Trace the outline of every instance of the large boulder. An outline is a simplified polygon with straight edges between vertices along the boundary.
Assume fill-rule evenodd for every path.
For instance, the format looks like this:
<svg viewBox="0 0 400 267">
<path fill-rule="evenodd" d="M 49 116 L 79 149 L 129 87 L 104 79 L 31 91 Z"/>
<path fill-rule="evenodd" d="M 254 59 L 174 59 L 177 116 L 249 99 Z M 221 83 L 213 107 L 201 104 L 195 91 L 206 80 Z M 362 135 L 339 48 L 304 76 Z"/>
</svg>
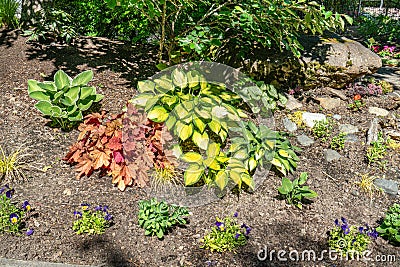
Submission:
<svg viewBox="0 0 400 267">
<path fill-rule="evenodd" d="M 331 35 L 327 37 L 303 36 L 299 40 L 305 49 L 300 58 L 295 57 L 289 52 L 276 53 L 276 50 L 270 49 L 255 49 L 247 55 L 245 60 L 240 60 L 231 56 L 222 58 L 222 62 L 235 67 L 255 78 L 261 80 L 271 83 L 277 83 L 285 87 L 292 88 L 296 86 L 300 86 L 306 89 L 321 87 L 342 88 L 349 83 L 362 76 L 376 72 L 382 65 L 380 57 L 358 42 L 347 38 L 335 35 Z"/>
</svg>

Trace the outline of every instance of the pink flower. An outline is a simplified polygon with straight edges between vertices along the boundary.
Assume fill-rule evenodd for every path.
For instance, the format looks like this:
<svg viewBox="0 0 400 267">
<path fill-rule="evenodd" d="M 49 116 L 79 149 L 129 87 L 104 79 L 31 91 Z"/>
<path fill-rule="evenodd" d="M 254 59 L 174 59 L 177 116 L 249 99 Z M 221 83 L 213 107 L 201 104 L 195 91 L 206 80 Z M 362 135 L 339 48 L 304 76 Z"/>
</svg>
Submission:
<svg viewBox="0 0 400 267">
<path fill-rule="evenodd" d="M 122 154 L 118 151 L 114 151 L 113 154 L 114 158 L 116 163 L 119 163 L 124 162 L 124 158 Z"/>
<path fill-rule="evenodd" d="M 372 46 L 371 49 L 372 47 L 373 51 L 377 53 L 378 51 L 379 53 L 379 46 Z"/>
</svg>

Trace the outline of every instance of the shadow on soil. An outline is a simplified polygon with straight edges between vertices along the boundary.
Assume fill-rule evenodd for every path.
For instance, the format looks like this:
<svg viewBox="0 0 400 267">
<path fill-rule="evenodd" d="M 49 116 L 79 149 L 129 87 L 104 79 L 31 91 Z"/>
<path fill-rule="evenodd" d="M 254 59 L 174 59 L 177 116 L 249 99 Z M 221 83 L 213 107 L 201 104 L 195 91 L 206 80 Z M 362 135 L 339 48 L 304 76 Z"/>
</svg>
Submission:
<svg viewBox="0 0 400 267">
<path fill-rule="evenodd" d="M 88 68 L 93 68 L 98 72 L 109 70 L 121 73 L 121 76 L 131 82 L 131 86 L 135 85 L 138 80 L 142 80 L 153 75 L 158 71 L 155 66 L 157 63 L 157 48 L 151 45 L 145 44 L 131 44 L 118 41 L 113 41 L 105 38 L 87 37 L 81 37 L 71 45 L 52 43 L 48 45 L 31 45 L 27 53 L 29 59 L 38 59 L 42 61 L 49 61 L 53 62 L 56 68 L 66 70 L 73 75 L 75 75 Z M 52 76 L 58 70 L 55 70 Z"/>
<path fill-rule="evenodd" d="M 5 46 L 9 49 L 18 38 L 19 31 L 17 30 L 0 29 L 0 46 Z"/>
</svg>

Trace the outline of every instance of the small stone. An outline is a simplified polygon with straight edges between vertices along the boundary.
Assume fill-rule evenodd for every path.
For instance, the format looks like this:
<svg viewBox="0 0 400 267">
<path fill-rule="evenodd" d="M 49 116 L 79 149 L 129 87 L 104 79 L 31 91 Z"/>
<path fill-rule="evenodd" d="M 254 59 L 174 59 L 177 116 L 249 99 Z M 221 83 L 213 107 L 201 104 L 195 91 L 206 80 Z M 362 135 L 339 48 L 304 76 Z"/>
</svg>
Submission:
<svg viewBox="0 0 400 267">
<path fill-rule="evenodd" d="M 358 132 L 359 130 L 356 126 L 349 124 L 341 124 L 339 127 L 339 131 L 344 133 L 347 134 L 353 134 Z"/>
<path fill-rule="evenodd" d="M 337 120 L 340 120 L 342 118 L 341 115 L 337 114 L 334 114 L 332 117 Z"/>
<path fill-rule="evenodd" d="M 353 134 L 349 134 L 345 136 L 345 141 L 348 142 L 355 143 L 359 142 L 359 139 L 357 135 Z"/>
<path fill-rule="evenodd" d="M 315 98 L 324 109 L 329 110 L 334 109 L 340 106 L 341 104 L 341 100 L 336 98 Z"/>
<path fill-rule="evenodd" d="M 388 137 L 389 135 L 391 139 L 395 140 L 400 141 L 400 132 L 392 131 L 388 131 L 387 133 Z"/>
<path fill-rule="evenodd" d="M 201 237 L 201 235 L 199 234 L 195 234 L 197 235 L 192 235 L 194 236 L 192 237 L 197 239 Z"/>
<path fill-rule="evenodd" d="M 315 113 L 303 112 L 302 114 L 302 118 L 304 122 L 306 125 L 307 126 L 311 128 L 313 127 L 316 121 L 322 121 L 326 120 L 326 116 L 323 114 L 319 113 Z"/>
<path fill-rule="evenodd" d="M 71 189 L 67 188 L 63 191 L 64 196 L 65 195 L 70 196 L 72 193 Z"/>
<path fill-rule="evenodd" d="M 346 100 L 347 98 L 346 96 L 342 91 L 331 88 L 324 88 L 326 89 L 334 95 L 337 96 L 343 100 Z"/>
<path fill-rule="evenodd" d="M 331 149 L 327 149 L 323 152 L 324 154 L 324 156 L 326 161 L 331 162 L 339 159 L 340 157 L 341 159 L 341 155 L 336 151 Z"/>
<path fill-rule="evenodd" d="M 285 106 L 286 109 L 291 110 L 298 109 L 302 107 L 303 105 L 291 95 L 287 95 L 287 98 L 288 100 Z"/>
<path fill-rule="evenodd" d="M 259 211 L 259 216 L 263 217 L 265 214 L 266 213 L 260 212 Z"/>
<path fill-rule="evenodd" d="M 383 179 L 375 179 L 374 181 L 374 185 L 378 187 L 383 189 L 387 194 L 394 195 L 394 196 L 398 194 L 398 185 L 395 181 L 391 180 Z"/>
<path fill-rule="evenodd" d="M 308 146 L 312 145 L 315 141 L 311 138 L 303 134 L 304 135 L 301 135 L 297 136 L 297 140 L 300 145 L 304 146 Z"/>
<path fill-rule="evenodd" d="M 283 124 L 287 131 L 292 132 L 296 131 L 297 130 L 297 126 L 296 123 L 292 122 L 290 119 L 286 118 L 283 119 Z"/>
<path fill-rule="evenodd" d="M 371 122 L 367 133 L 367 145 L 370 145 L 372 141 L 373 142 L 374 142 L 378 140 L 379 125 L 378 121 L 379 122 L 378 118 L 374 118 Z"/>
<path fill-rule="evenodd" d="M 360 195 L 358 191 L 357 190 L 353 190 L 351 193 L 352 195 L 357 197 L 358 196 Z"/>
<path fill-rule="evenodd" d="M 182 251 L 184 247 L 183 246 L 179 246 L 178 249 L 178 250 Z"/>
<path fill-rule="evenodd" d="M 369 107 L 368 112 L 371 114 L 373 114 L 377 116 L 385 117 L 389 115 L 389 111 L 378 107 Z"/>
</svg>

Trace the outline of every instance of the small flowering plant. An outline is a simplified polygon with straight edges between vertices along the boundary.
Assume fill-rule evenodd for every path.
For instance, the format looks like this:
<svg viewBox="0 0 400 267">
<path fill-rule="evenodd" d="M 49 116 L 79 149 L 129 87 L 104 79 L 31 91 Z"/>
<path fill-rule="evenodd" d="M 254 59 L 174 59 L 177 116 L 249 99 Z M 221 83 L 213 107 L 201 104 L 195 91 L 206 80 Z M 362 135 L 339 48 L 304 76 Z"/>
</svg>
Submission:
<svg viewBox="0 0 400 267">
<path fill-rule="evenodd" d="M 113 217 L 108 211 L 108 206 L 100 206 L 102 205 L 96 206 L 92 210 L 90 204 L 82 203 L 81 206 L 81 211 L 74 211 L 74 215 L 77 220 L 75 220 L 72 227 L 76 234 L 82 234 L 86 233 L 90 235 L 95 234 L 103 234 L 106 228 L 110 227 L 112 222 Z"/>
<path fill-rule="evenodd" d="M 348 106 L 348 108 L 354 111 L 358 111 L 362 109 L 361 108 L 366 104 L 362 101 L 362 96 L 359 94 L 358 94 L 353 97 L 353 103 L 350 103 Z"/>
<path fill-rule="evenodd" d="M 335 221 L 335 228 L 329 231 L 329 235 L 328 242 L 329 247 L 346 256 L 354 257 L 356 254 L 361 255 L 367 248 L 372 239 L 376 239 L 378 236 L 378 234 L 375 229 L 374 229 L 367 224 L 364 226 L 357 227 L 355 226 L 350 226 L 347 220 L 342 217 L 340 221 L 337 218 Z"/>
<path fill-rule="evenodd" d="M 212 251 L 222 252 L 227 251 L 233 251 L 237 248 L 246 244 L 251 228 L 245 224 L 238 224 L 236 220 L 238 213 L 236 212 L 233 217 L 228 216 L 222 220 L 217 217 L 216 219 L 215 226 L 212 227 L 210 232 L 199 241 L 204 243 L 200 248 L 208 249 Z"/>
<path fill-rule="evenodd" d="M 20 207 L 11 202 L 12 197 L 14 193 L 14 189 L 11 188 L 7 185 L 6 185 L 0 189 L 0 234 L 4 233 L 8 233 L 21 234 L 21 232 L 26 230 L 26 233 L 28 236 L 34 233 L 33 229 L 25 229 L 27 219 L 30 217 L 32 209 L 30 204 L 28 201 L 24 201 Z"/>
</svg>

